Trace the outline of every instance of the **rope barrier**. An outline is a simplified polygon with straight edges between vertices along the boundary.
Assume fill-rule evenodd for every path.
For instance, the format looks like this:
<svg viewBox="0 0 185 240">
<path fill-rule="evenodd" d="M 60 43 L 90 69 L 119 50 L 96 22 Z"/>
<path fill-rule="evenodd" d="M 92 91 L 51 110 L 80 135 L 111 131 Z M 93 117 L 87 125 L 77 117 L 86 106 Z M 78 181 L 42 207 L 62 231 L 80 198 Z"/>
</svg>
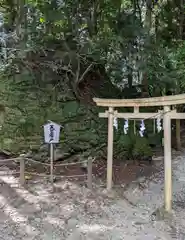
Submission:
<svg viewBox="0 0 185 240">
<path fill-rule="evenodd" d="M 15 161 L 22 159 L 21 157 L 17 157 L 19 158 L 14 158 L 4 159 L 0 159 L 0 163 L 4 162 Z"/>
<path fill-rule="evenodd" d="M 0 163 L 4 162 L 15 161 L 20 161 L 20 159 L 24 159 L 26 162 L 26 160 L 32 162 L 43 165 L 47 166 L 51 166 L 49 165 L 51 164 L 47 163 L 40 162 L 36 160 L 30 158 L 18 157 L 18 158 L 2 159 L 0 159 Z M 85 161 L 81 161 L 70 163 L 54 164 L 54 167 L 67 166 L 71 165 L 75 165 L 79 164 L 88 163 L 88 160 L 83 160 Z M 95 160 L 94 158 L 92 162 Z"/>
<path fill-rule="evenodd" d="M 54 167 L 64 166 L 75 165 L 79 164 L 86 163 L 89 161 L 87 160 L 83 160 L 85 161 L 80 161 L 72 163 L 68 163 L 58 164 L 54 164 Z M 47 166 L 51 166 L 50 165 L 49 163 L 45 163 L 34 160 L 30 158 L 24 158 L 24 159 L 29 161 L 32 162 L 43 165 Z"/>
<path fill-rule="evenodd" d="M 39 164 L 45 165 L 46 166 L 50 166 L 50 164 L 37 161 L 30 158 L 25 158 L 24 156 L 20 156 L 22 157 L 8 159 L 4 159 L 0 160 L 0 164 L 2 162 L 16 161 L 19 160 L 20 162 L 20 171 L 8 170 L 6 171 L 2 169 L 2 171 L 0 171 L 0 177 L 3 176 L 8 176 L 18 174 L 20 175 L 20 183 L 23 184 L 24 184 L 26 179 L 26 175 L 33 175 L 41 177 L 50 178 L 53 183 L 53 178 L 57 179 L 58 178 L 66 179 L 73 178 L 78 178 L 83 177 L 87 178 L 87 185 L 89 189 L 92 189 L 92 177 L 94 176 L 92 173 L 92 163 L 95 159 L 96 158 L 77 162 L 72 163 L 58 164 L 54 165 L 53 167 L 65 166 L 74 165 L 85 163 L 87 163 L 87 174 L 71 175 L 67 176 L 61 175 L 45 174 L 40 173 L 32 172 L 25 171 L 25 161 L 33 162 Z M 1 167 L 0 168 L 5 166 L 3 164 Z"/>
</svg>

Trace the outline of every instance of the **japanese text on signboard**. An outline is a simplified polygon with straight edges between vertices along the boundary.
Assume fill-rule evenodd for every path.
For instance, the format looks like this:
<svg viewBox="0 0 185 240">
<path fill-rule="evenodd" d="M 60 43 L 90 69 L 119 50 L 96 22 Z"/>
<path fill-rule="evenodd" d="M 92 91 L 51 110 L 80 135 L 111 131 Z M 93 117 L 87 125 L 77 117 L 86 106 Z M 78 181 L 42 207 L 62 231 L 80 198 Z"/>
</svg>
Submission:
<svg viewBox="0 0 185 240">
<path fill-rule="evenodd" d="M 50 141 L 51 143 L 54 139 L 54 133 L 55 129 L 53 125 L 50 125 L 50 131 L 49 138 L 50 136 Z"/>
</svg>

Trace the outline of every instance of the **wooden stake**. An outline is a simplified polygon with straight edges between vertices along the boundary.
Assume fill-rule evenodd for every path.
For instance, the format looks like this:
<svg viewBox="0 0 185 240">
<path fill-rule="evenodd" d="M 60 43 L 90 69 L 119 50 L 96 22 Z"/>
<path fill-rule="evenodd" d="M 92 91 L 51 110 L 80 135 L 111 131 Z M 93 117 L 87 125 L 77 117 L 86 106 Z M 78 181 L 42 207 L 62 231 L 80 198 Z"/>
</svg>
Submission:
<svg viewBox="0 0 185 240">
<path fill-rule="evenodd" d="M 114 109 L 111 107 L 109 107 L 108 122 L 108 140 L 107 157 L 107 189 L 110 190 L 112 189 L 112 175 L 113 159 L 113 125 L 114 113 Z"/>
<path fill-rule="evenodd" d="M 88 172 L 87 175 L 88 173 L 87 180 L 87 184 L 88 188 L 92 190 L 92 160 L 91 156 L 88 160 L 88 164 L 87 168 Z"/>
<path fill-rule="evenodd" d="M 25 161 L 23 157 L 21 157 L 20 160 L 20 184 L 23 185 L 25 184 Z"/>
<path fill-rule="evenodd" d="M 167 212 L 171 212 L 172 208 L 172 170 L 171 147 L 171 121 L 170 117 L 168 113 L 170 111 L 170 107 L 168 106 L 164 106 L 164 116 L 163 120 L 164 136 L 164 171 L 165 176 L 164 177 L 165 187 L 164 191 L 165 203 L 165 209 Z"/>
</svg>

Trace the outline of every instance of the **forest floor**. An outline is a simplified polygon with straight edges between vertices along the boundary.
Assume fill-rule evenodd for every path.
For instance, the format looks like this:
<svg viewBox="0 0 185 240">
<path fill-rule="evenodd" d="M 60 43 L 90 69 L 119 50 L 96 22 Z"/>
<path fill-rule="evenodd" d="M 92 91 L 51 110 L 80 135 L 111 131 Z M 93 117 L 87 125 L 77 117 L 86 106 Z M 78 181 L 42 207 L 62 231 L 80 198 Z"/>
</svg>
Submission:
<svg viewBox="0 0 185 240">
<path fill-rule="evenodd" d="M 95 172 L 93 191 L 88 190 L 79 179 L 71 181 L 63 180 L 59 180 L 55 182 L 53 188 L 46 178 L 35 177 L 29 180 L 24 187 L 20 186 L 18 178 L 11 173 L 18 170 L 11 165 L 5 164 L 0 166 L 0 239 L 5 240 L 83 240 L 119 240 L 123 239 L 130 240 L 140 240 L 169 239 L 185 240 L 185 234 L 184 228 L 185 224 L 185 179 L 184 175 L 185 169 L 185 152 L 179 152 L 173 158 L 173 204 L 174 212 L 173 217 L 169 220 L 163 221 L 151 214 L 163 205 L 163 191 L 164 187 L 163 178 L 164 177 L 162 165 L 157 167 L 158 171 L 154 166 L 135 166 L 138 170 L 134 172 L 132 165 L 124 165 L 124 172 L 121 166 L 116 164 L 115 169 L 122 169 L 120 176 L 126 173 L 130 176 L 128 169 L 132 172 L 132 179 L 128 180 L 121 179 L 115 180 L 116 184 L 113 191 L 109 193 L 104 189 L 104 170 L 98 177 Z M 29 171 L 34 170 L 30 168 Z"/>
</svg>

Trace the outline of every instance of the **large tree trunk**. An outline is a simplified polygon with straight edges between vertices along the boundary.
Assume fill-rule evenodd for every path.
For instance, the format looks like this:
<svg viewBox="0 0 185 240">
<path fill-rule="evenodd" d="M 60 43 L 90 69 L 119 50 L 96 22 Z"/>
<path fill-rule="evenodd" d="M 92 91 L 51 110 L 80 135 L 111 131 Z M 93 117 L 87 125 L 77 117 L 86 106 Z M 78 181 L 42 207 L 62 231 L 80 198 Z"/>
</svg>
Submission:
<svg viewBox="0 0 185 240">
<path fill-rule="evenodd" d="M 150 32 L 152 24 L 152 0 L 147 0 L 146 3 L 146 13 L 144 22 L 144 26 L 146 30 L 147 35 L 145 39 L 145 47 L 147 48 L 148 44 L 149 46 L 150 40 Z M 147 71 L 145 69 L 145 72 L 143 74 L 143 78 L 142 82 L 143 88 L 143 97 L 147 97 L 149 96 L 148 81 Z M 147 62 L 146 64 L 145 63 L 147 69 Z"/>
</svg>

